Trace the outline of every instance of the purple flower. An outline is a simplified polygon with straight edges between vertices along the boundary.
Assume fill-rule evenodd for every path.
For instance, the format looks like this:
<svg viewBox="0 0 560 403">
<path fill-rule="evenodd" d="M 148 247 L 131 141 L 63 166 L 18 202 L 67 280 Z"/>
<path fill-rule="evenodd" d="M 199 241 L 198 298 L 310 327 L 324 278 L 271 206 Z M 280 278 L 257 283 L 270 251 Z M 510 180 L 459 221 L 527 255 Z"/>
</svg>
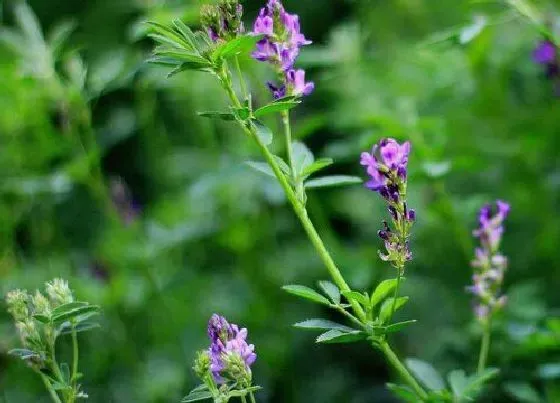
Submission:
<svg viewBox="0 0 560 403">
<path fill-rule="evenodd" d="M 550 64 L 555 63 L 557 55 L 556 56 L 557 49 L 554 43 L 548 40 L 542 40 L 538 45 L 533 52 L 533 59 L 536 63 L 541 64 Z"/>
<path fill-rule="evenodd" d="M 231 356 L 235 356 L 244 363 L 243 376 L 250 378 L 251 371 L 250 367 L 257 359 L 253 344 L 248 344 L 246 340 L 248 333 L 246 328 L 239 329 L 237 325 L 233 324 L 229 324 L 225 318 L 217 314 L 213 314 L 209 321 L 208 328 L 208 335 L 211 341 L 208 352 L 210 359 L 210 370 L 214 378 L 217 383 L 223 383 L 228 379 L 234 376 L 228 365 L 231 361 Z M 239 376 L 238 371 L 235 371 L 235 376 Z"/>
<path fill-rule="evenodd" d="M 361 154 L 360 164 L 365 167 L 370 179 L 364 185 L 369 189 L 380 194 L 387 204 L 396 231 L 392 231 L 388 223 L 383 221 L 384 230 L 378 232 L 379 237 L 384 241 L 386 253 L 380 253 L 381 260 L 390 262 L 401 271 L 404 269 L 404 263 L 412 259 L 412 254 L 409 248 L 409 232 L 412 225 L 416 220 L 416 211 L 408 208 L 406 200 L 407 174 L 408 159 L 411 149 L 411 145 L 408 141 L 400 145 L 395 139 L 387 138 L 381 140 L 372 147 L 371 153 L 365 152 Z"/>
<path fill-rule="evenodd" d="M 475 271 L 473 278 L 473 285 L 466 288 L 477 300 L 475 307 L 475 315 L 479 321 L 486 321 L 493 312 L 503 307 L 506 301 L 505 296 L 499 294 L 507 265 L 507 258 L 498 252 L 504 230 L 503 223 L 510 211 L 510 205 L 503 201 L 499 200 L 495 202 L 495 207 L 489 204 L 483 206 L 480 210 L 478 218 L 479 226 L 472 234 L 480 240 L 481 246 L 475 249 L 475 258 L 471 264 Z"/>
<path fill-rule="evenodd" d="M 275 66 L 278 73 L 282 78 L 282 84 L 269 86 L 275 99 L 280 98 L 279 94 L 294 96 L 307 96 L 314 90 L 314 83 L 305 81 L 305 72 L 301 70 L 295 70 L 294 66 L 301 47 L 312 43 L 302 34 L 298 15 L 288 14 L 279 0 L 269 0 L 266 7 L 262 8 L 253 26 L 253 35 L 264 35 L 264 38 L 257 42 L 256 49 L 252 55 L 256 60 L 270 63 Z"/>
</svg>

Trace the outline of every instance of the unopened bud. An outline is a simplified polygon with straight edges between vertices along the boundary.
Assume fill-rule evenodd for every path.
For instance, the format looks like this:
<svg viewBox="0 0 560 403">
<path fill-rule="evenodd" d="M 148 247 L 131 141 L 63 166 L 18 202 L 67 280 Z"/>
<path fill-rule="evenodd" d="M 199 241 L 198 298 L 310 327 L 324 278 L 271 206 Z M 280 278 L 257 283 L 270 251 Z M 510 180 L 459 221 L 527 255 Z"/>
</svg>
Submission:
<svg viewBox="0 0 560 403">
<path fill-rule="evenodd" d="M 22 321 L 28 318 L 29 314 L 28 306 L 27 306 L 29 298 L 27 291 L 18 289 L 8 292 L 6 298 L 6 302 L 8 306 L 8 312 L 13 316 L 16 321 Z"/>
<path fill-rule="evenodd" d="M 52 304 L 56 307 L 56 306 L 68 303 L 73 302 L 73 296 L 67 281 L 59 278 L 57 278 L 46 284 L 46 291 L 50 299 Z"/>
</svg>

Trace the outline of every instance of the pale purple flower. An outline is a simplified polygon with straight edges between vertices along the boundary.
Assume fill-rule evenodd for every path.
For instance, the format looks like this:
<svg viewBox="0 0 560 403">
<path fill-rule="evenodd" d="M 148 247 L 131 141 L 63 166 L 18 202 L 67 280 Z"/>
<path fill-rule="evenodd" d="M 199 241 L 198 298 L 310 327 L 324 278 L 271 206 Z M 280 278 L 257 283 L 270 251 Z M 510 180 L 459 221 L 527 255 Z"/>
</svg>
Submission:
<svg viewBox="0 0 560 403">
<path fill-rule="evenodd" d="M 305 71 L 301 69 L 297 70 L 290 69 L 286 73 L 286 79 L 287 85 L 289 89 L 290 94 L 296 96 L 308 95 L 312 93 L 314 89 L 314 82 L 305 82 Z"/>
<path fill-rule="evenodd" d="M 533 52 L 533 59 L 536 63 L 541 64 L 550 64 L 556 62 L 557 54 L 557 49 L 554 43 L 549 40 L 542 40 L 537 46 Z"/>
</svg>

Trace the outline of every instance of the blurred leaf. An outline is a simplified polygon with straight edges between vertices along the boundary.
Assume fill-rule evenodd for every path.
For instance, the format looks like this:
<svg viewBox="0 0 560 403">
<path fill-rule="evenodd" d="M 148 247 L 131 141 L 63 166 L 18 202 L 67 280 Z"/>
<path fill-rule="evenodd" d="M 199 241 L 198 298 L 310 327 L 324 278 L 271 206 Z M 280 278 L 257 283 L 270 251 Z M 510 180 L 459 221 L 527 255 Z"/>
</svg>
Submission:
<svg viewBox="0 0 560 403">
<path fill-rule="evenodd" d="M 40 322 L 45 324 L 49 324 L 51 321 L 49 316 L 39 314 L 35 314 L 34 313 L 33 318 Z"/>
<path fill-rule="evenodd" d="M 347 326 L 323 319 L 310 319 L 305 321 L 296 323 L 292 326 L 299 328 L 306 329 L 330 330 L 335 329 L 339 330 L 343 332 L 352 332 L 356 330 Z"/>
<path fill-rule="evenodd" d="M 368 307 L 369 305 L 369 297 L 359 292 L 353 291 L 346 291 L 341 293 L 350 301 L 355 301 L 364 307 Z"/>
<path fill-rule="evenodd" d="M 254 116 L 258 118 L 265 116 L 269 114 L 281 112 L 289 110 L 299 105 L 302 101 L 291 100 L 293 101 L 276 101 L 262 107 L 254 111 Z"/>
<path fill-rule="evenodd" d="M 367 336 L 367 334 L 361 331 L 356 330 L 349 332 L 345 332 L 338 329 L 332 329 L 320 335 L 316 340 L 317 343 L 350 343 L 365 340 Z"/>
<path fill-rule="evenodd" d="M 445 382 L 437 371 L 433 368 L 431 364 L 414 358 L 405 359 L 406 365 L 412 372 L 418 380 L 427 387 L 432 390 L 437 391 L 445 389 Z"/>
<path fill-rule="evenodd" d="M 60 313 L 56 314 L 56 316 L 53 312 L 52 320 L 54 324 L 61 324 L 66 321 L 69 321 L 73 319 L 79 318 L 80 316 L 92 313 L 97 313 L 101 309 L 97 306 L 91 305 L 86 305 L 88 306 L 77 307 L 73 309 Z"/>
<path fill-rule="evenodd" d="M 247 53 L 255 48 L 257 42 L 263 38 L 263 35 L 259 35 L 247 34 L 234 39 L 218 46 L 214 51 L 212 55 L 212 59 L 216 60 L 220 58 L 227 59 L 243 53 Z"/>
<path fill-rule="evenodd" d="M 295 174 L 301 177 L 304 170 L 314 163 L 314 157 L 312 153 L 305 144 L 301 142 L 296 141 L 292 143 L 292 149 L 293 167 Z"/>
<path fill-rule="evenodd" d="M 318 188 L 338 186 L 342 186 L 346 185 L 362 183 L 362 179 L 360 177 L 340 175 L 330 176 L 313 179 L 305 182 L 305 188 Z"/>
<path fill-rule="evenodd" d="M 196 391 L 192 390 L 187 396 L 183 398 L 181 402 L 185 403 L 198 401 L 212 399 L 213 396 L 211 392 L 206 390 L 207 391 Z"/>
<path fill-rule="evenodd" d="M 273 139 L 273 135 L 270 129 L 264 125 L 264 124 L 259 121 L 255 119 L 251 121 L 255 128 L 257 136 L 264 145 L 267 146 L 271 144 Z"/>
<path fill-rule="evenodd" d="M 332 164 L 333 162 L 334 161 L 330 158 L 322 158 L 317 160 L 310 165 L 305 168 L 301 173 L 301 177 L 305 179 L 309 176 L 315 173 Z"/>
<path fill-rule="evenodd" d="M 326 298 L 312 289 L 308 287 L 299 285 L 288 285 L 281 288 L 291 294 L 322 304 L 329 306 L 330 304 L 327 298 Z"/>
<path fill-rule="evenodd" d="M 487 25 L 487 18 L 482 15 L 478 15 L 473 18 L 472 24 L 468 26 L 463 28 L 460 32 L 459 37 L 459 42 L 464 45 L 476 38 L 484 29 Z"/>
<path fill-rule="evenodd" d="M 266 163 L 262 162 L 250 161 L 246 161 L 245 163 L 252 168 L 257 171 L 271 177 L 275 178 L 275 176 L 273 171 L 271 167 Z"/>
<path fill-rule="evenodd" d="M 324 281 L 324 280 L 318 282 L 319 286 L 324 292 L 331 300 L 334 304 L 339 304 L 340 302 L 340 291 L 337 286 L 332 283 L 329 281 Z"/>
<path fill-rule="evenodd" d="M 542 402 L 541 398 L 535 389 L 531 385 L 527 383 L 517 382 L 507 382 L 504 386 L 505 390 L 513 397 L 518 401 L 526 403 L 538 403 Z"/>
<path fill-rule="evenodd" d="M 197 112 L 198 116 L 214 119 L 222 120 L 227 121 L 234 121 L 235 117 L 232 113 L 228 112 L 209 111 L 205 111 L 203 112 Z"/>
<path fill-rule="evenodd" d="M 457 397 L 462 397 L 465 390 L 469 382 L 464 370 L 453 370 L 448 374 L 448 378 L 449 384 L 453 393 Z"/>
<path fill-rule="evenodd" d="M 486 368 L 483 372 L 479 374 L 475 374 L 471 375 L 468 379 L 468 385 L 464 388 L 463 392 L 463 396 L 469 399 L 474 399 L 482 391 L 485 384 L 497 376 L 499 372 L 499 370 L 492 368 Z"/>
<path fill-rule="evenodd" d="M 546 363 L 548 364 L 543 364 L 539 366 L 537 371 L 540 378 L 543 379 L 556 379 L 560 378 L 560 363 Z"/>
<path fill-rule="evenodd" d="M 415 393 L 409 387 L 390 383 L 387 383 L 387 388 L 393 392 L 396 396 L 406 402 L 416 403 L 420 400 Z"/>
<path fill-rule="evenodd" d="M 13 349 L 8 351 L 8 355 L 15 356 L 13 357 L 18 357 L 23 360 L 26 360 L 34 357 L 38 357 L 39 355 L 35 352 L 31 350 L 25 349 Z"/>
<path fill-rule="evenodd" d="M 451 167 L 451 161 L 443 161 L 445 162 L 433 163 L 429 163 L 427 162 L 423 164 L 423 168 L 425 172 L 429 177 L 438 178 L 446 175 L 450 171 Z"/>
<path fill-rule="evenodd" d="M 77 25 L 76 21 L 72 20 L 68 20 L 60 23 L 56 25 L 50 33 L 47 40 L 52 53 L 55 58 L 61 55 L 63 47 L 71 34 L 75 30 Z"/>
<path fill-rule="evenodd" d="M 73 327 L 69 322 L 63 323 L 59 329 L 59 335 L 67 335 L 72 333 L 73 331 L 77 333 L 86 332 L 91 330 L 100 328 L 101 327 L 99 323 L 94 322 L 82 321 Z"/>
</svg>

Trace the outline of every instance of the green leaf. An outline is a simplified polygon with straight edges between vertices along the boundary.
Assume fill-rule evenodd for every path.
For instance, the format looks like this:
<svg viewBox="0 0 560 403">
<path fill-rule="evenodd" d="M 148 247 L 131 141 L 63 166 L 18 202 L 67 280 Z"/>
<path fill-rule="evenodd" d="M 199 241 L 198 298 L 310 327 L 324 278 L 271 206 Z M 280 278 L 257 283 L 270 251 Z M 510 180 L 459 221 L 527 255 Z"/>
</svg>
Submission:
<svg viewBox="0 0 560 403">
<path fill-rule="evenodd" d="M 190 70 L 203 71 L 207 72 L 211 71 L 207 64 L 202 64 L 195 62 L 184 62 L 179 66 L 177 67 L 167 74 L 167 78 L 170 78 L 184 71 Z"/>
<path fill-rule="evenodd" d="M 70 383 L 70 371 L 69 367 L 67 363 L 63 363 L 61 364 L 60 365 L 60 369 L 65 383 L 68 384 Z"/>
<path fill-rule="evenodd" d="M 432 365 L 426 362 L 414 358 L 410 358 L 405 361 L 406 365 L 420 382 L 433 391 L 437 391 L 445 389 L 445 385 L 444 381 L 438 372 L 434 369 Z"/>
<path fill-rule="evenodd" d="M 214 51 L 212 55 L 212 59 L 216 60 L 220 58 L 226 59 L 237 55 L 243 53 L 247 53 L 253 49 L 258 41 L 262 39 L 263 35 L 254 35 L 248 34 L 234 39 L 218 46 Z"/>
<path fill-rule="evenodd" d="M 264 125 L 264 124 L 259 121 L 255 119 L 251 121 L 255 128 L 257 136 L 264 145 L 267 146 L 271 144 L 273 139 L 273 135 L 270 129 Z"/>
<path fill-rule="evenodd" d="M 331 330 L 335 329 L 344 332 L 352 332 L 356 330 L 349 327 L 338 323 L 323 319 L 310 319 L 305 321 L 296 323 L 292 326 L 303 329 L 324 330 Z"/>
<path fill-rule="evenodd" d="M 355 301 L 366 308 L 369 304 L 369 298 L 363 294 L 360 293 L 355 291 L 346 291 L 341 293 L 350 301 Z"/>
<path fill-rule="evenodd" d="M 291 175 L 291 170 L 287 163 L 280 157 L 276 155 L 273 155 L 281 170 L 286 176 L 290 177 Z"/>
<path fill-rule="evenodd" d="M 448 381 L 454 396 L 459 397 L 463 397 L 463 394 L 469 383 L 469 380 L 463 370 L 452 370 L 448 375 Z"/>
<path fill-rule="evenodd" d="M 164 43 L 170 46 L 177 48 L 185 48 L 190 50 L 194 50 L 193 44 L 188 41 L 183 35 L 177 32 L 172 28 L 156 22 L 146 22 L 150 27 L 151 33 L 150 31 L 147 35 L 153 38 L 160 43 Z"/>
<path fill-rule="evenodd" d="M 548 380 L 556 379 L 560 378 L 560 363 L 547 363 L 539 366 L 537 371 L 540 378 L 543 379 L 550 379 Z"/>
<path fill-rule="evenodd" d="M 56 315 L 53 314 L 52 318 L 53 324 L 61 324 L 66 321 L 77 318 L 84 315 L 88 315 L 92 313 L 98 313 L 100 307 L 92 305 L 87 306 L 79 307 L 69 311 Z"/>
<path fill-rule="evenodd" d="M 255 117 L 259 118 L 266 115 L 285 111 L 289 110 L 295 107 L 301 103 L 301 101 L 295 100 L 290 101 L 277 101 L 264 106 L 258 109 L 254 112 Z"/>
<path fill-rule="evenodd" d="M 232 108 L 237 117 L 242 120 L 246 120 L 250 118 L 251 114 L 251 112 L 249 108 L 247 107 L 244 107 L 235 109 Z"/>
<path fill-rule="evenodd" d="M 176 29 L 190 46 L 191 48 L 196 49 L 196 44 L 195 46 L 196 41 L 195 36 L 191 29 L 186 25 L 179 19 L 175 19 L 174 21 L 173 19 L 173 25 L 174 25 Z"/>
<path fill-rule="evenodd" d="M 499 374 L 499 370 L 494 368 L 486 368 L 482 373 L 478 374 L 471 375 L 469 378 L 469 382 L 468 386 L 464 389 L 463 395 L 468 398 L 475 398 L 478 393 L 483 389 L 484 385 L 494 378 Z"/>
<path fill-rule="evenodd" d="M 252 168 L 257 171 L 271 177 L 275 177 L 274 173 L 272 169 L 267 163 L 254 161 L 246 161 L 245 163 Z"/>
<path fill-rule="evenodd" d="M 295 173 L 299 176 L 301 176 L 302 172 L 314 162 L 314 157 L 312 153 L 305 144 L 301 142 L 296 141 L 292 143 L 292 148 L 293 168 Z"/>
<path fill-rule="evenodd" d="M 375 307 L 392 292 L 395 288 L 397 283 L 397 279 L 390 279 L 381 281 L 374 291 L 371 297 L 370 305 L 372 309 Z M 403 280 L 403 278 L 400 279 Z"/>
<path fill-rule="evenodd" d="M 214 398 L 211 392 L 207 390 L 192 390 L 187 396 L 183 398 L 182 403 L 192 402 L 210 399 Z"/>
<path fill-rule="evenodd" d="M 230 391 L 228 394 L 231 397 L 237 397 L 246 396 L 248 393 L 257 391 L 263 388 L 259 386 L 256 386 L 252 387 L 243 389 Z"/>
<path fill-rule="evenodd" d="M 209 111 L 205 111 L 203 112 L 196 112 L 199 116 L 213 119 L 217 119 L 227 121 L 234 121 L 235 117 L 232 113 L 228 112 Z"/>
<path fill-rule="evenodd" d="M 319 281 L 318 283 L 320 288 L 321 288 L 326 295 L 330 298 L 333 303 L 338 305 L 340 302 L 340 295 L 341 297 L 340 291 L 337 286 L 332 283 L 329 281 Z"/>
<path fill-rule="evenodd" d="M 8 355 L 12 356 L 17 357 L 23 360 L 26 360 L 30 358 L 37 357 L 39 356 L 39 354 L 31 350 L 27 349 L 13 349 L 8 351 Z"/>
<path fill-rule="evenodd" d="M 386 327 L 385 328 L 385 333 L 392 333 L 397 332 L 410 325 L 417 322 L 416 320 L 408 320 L 410 321 L 405 321 L 392 324 Z"/>
<path fill-rule="evenodd" d="M 537 391 L 528 383 L 522 382 L 509 382 L 504 385 L 505 389 L 508 393 L 519 401 L 525 403 L 538 403 L 543 402 L 539 395 Z"/>
<path fill-rule="evenodd" d="M 288 285 L 281 287 L 286 291 L 291 294 L 310 300 L 317 303 L 323 304 L 329 306 L 330 304 L 327 298 L 318 293 L 312 289 L 308 287 L 300 285 Z"/>
<path fill-rule="evenodd" d="M 154 52 L 155 57 L 159 57 L 170 58 L 176 60 L 180 63 L 186 62 L 191 63 L 200 64 L 201 68 L 206 67 L 213 67 L 210 63 L 199 55 L 189 52 L 177 49 L 161 49 Z"/>
<path fill-rule="evenodd" d="M 50 33 L 47 40 L 52 53 L 55 58 L 59 56 L 64 45 L 70 35 L 75 29 L 77 25 L 76 21 L 71 20 L 67 20 L 60 23 L 56 25 Z"/>
<path fill-rule="evenodd" d="M 333 160 L 330 158 L 322 158 L 317 160 L 310 165 L 305 168 L 301 174 L 301 177 L 305 179 L 306 178 L 311 175 L 315 173 L 332 164 Z"/>
<path fill-rule="evenodd" d="M 354 176 L 338 175 L 333 175 L 310 180 L 305 183 L 305 187 L 309 189 L 314 188 L 318 188 L 340 186 L 362 183 L 362 178 Z"/>
<path fill-rule="evenodd" d="M 51 318 L 48 316 L 40 314 L 37 314 L 33 315 L 33 318 L 40 322 L 44 324 L 50 324 L 51 322 Z"/>
<path fill-rule="evenodd" d="M 81 322 L 74 326 L 74 331 L 78 333 L 85 332 L 102 327 L 98 323 L 94 322 Z M 72 325 L 68 322 L 64 322 L 59 329 L 59 335 L 64 335 L 71 334 L 73 330 Z"/>
<path fill-rule="evenodd" d="M 75 310 L 73 309 L 84 307 L 90 305 L 86 302 L 82 302 L 76 301 L 77 302 L 72 302 L 61 305 L 53 309 L 51 316 L 53 317 L 68 312 Z"/>
<path fill-rule="evenodd" d="M 379 315 L 379 319 L 381 323 L 385 323 L 389 318 L 393 309 L 393 304 L 394 298 L 390 298 L 385 300 L 381 307 Z M 401 308 L 408 301 L 409 297 L 399 297 L 396 301 L 395 307 L 394 308 L 394 312 L 397 312 L 399 308 Z"/>
<path fill-rule="evenodd" d="M 417 396 L 412 389 L 406 386 L 399 385 L 390 383 L 385 384 L 389 390 L 395 394 L 398 398 L 402 399 L 406 402 L 417 403 L 419 400 Z"/>
<path fill-rule="evenodd" d="M 332 329 L 320 335 L 316 340 L 317 343 L 348 343 L 360 341 L 366 339 L 367 334 L 361 331 L 356 330 L 349 332 L 345 332 L 338 329 Z"/>
</svg>

